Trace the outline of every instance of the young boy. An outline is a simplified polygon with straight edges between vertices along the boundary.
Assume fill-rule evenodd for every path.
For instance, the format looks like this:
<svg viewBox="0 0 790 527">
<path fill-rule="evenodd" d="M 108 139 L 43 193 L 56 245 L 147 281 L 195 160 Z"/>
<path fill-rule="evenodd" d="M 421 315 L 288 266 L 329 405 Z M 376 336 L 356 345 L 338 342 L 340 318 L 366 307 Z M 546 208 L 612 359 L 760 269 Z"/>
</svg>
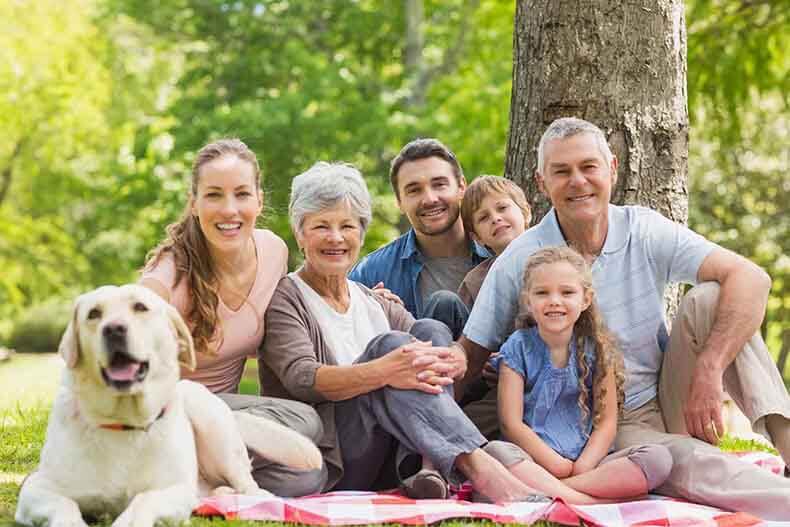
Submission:
<svg viewBox="0 0 790 527">
<path fill-rule="evenodd" d="M 509 243 L 526 230 L 531 220 L 531 209 L 521 188 L 512 181 L 502 177 L 485 175 L 477 177 L 467 188 L 461 206 L 461 214 L 464 230 L 476 242 L 487 247 L 494 255 L 478 265 L 467 274 L 459 287 L 458 294 L 462 301 L 471 308 L 485 278 L 496 257 L 502 253 Z"/>
</svg>

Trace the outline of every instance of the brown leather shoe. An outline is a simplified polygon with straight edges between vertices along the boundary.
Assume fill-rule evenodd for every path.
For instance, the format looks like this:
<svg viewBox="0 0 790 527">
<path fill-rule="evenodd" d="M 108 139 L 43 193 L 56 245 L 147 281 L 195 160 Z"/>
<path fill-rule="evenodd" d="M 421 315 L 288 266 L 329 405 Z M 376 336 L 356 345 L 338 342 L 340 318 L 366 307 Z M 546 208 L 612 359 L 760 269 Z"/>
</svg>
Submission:
<svg viewBox="0 0 790 527">
<path fill-rule="evenodd" d="M 401 485 L 407 496 L 414 499 L 445 499 L 449 496 L 449 491 L 447 483 L 438 471 L 424 468 L 408 478 L 404 479 Z"/>
</svg>

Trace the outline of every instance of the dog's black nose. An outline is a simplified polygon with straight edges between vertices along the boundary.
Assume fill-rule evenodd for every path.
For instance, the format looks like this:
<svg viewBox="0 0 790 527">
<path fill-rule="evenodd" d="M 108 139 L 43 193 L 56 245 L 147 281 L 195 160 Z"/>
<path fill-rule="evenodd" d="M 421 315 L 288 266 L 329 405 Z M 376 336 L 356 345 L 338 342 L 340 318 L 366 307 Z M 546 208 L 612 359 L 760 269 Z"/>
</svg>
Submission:
<svg viewBox="0 0 790 527">
<path fill-rule="evenodd" d="M 127 328 L 124 324 L 118 323 L 112 323 L 105 326 L 102 331 L 103 336 L 108 339 L 121 339 L 125 337 L 127 332 Z"/>
</svg>

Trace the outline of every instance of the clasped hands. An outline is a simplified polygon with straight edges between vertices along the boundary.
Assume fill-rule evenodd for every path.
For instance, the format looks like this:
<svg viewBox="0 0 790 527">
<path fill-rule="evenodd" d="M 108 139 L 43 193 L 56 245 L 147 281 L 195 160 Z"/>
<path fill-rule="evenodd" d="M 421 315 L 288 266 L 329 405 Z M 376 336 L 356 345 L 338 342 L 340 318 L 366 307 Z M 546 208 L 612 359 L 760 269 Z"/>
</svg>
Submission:
<svg viewBox="0 0 790 527">
<path fill-rule="evenodd" d="M 551 458 L 545 468 L 558 479 L 563 479 L 578 475 L 593 470 L 598 465 L 585 456 L 581 456 L 574 461 L 557 454 Z"/>
<path fill-rule="evenodd" d="M 442 392 L 444 387 L 453 383 L 454 379 L 463 375 L 466 370 L 466 357 L 462 350 L 455 345 L 447 346 L 434 346 L 429 342 L 415 340 L 397 348 L 380 359 L 386 363 L 387 384 L 392 387 L 402 389 L 413 389 L 433 394 L 438 394 Z"/>
</svg>

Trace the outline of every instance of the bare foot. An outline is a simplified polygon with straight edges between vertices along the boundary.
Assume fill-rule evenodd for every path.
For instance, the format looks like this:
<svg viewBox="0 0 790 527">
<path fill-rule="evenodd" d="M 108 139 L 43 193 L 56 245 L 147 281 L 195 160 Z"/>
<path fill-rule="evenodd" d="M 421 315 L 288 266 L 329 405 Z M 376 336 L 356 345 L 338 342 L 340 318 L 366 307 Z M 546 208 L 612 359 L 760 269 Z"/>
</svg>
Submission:
<svg viewBox="0 0 790 527">
<path fill-rule="evenodd" d="M 468 454 L 461 454 L 456 459 L 456 466 L 472 483 L 475 490 L 495 502 L 519 501 L 530 495 L 538 493 L 536 490 L 524 484 L 494 458 L 479 448 Z"/>
</svg>

